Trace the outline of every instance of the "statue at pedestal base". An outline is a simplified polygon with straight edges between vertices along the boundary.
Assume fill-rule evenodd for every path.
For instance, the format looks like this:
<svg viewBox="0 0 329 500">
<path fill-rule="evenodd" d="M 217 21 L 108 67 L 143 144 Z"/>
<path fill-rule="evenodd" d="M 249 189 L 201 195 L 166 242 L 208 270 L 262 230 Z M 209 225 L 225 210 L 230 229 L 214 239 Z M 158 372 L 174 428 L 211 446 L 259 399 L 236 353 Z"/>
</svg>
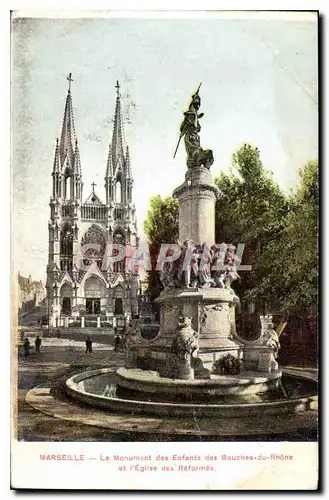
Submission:
<svg viewBox="0 0 329 500">
<path fill-rule="evenodd" d="M 194 353 L 198 348 L 196 337 L 196 333 L 191 326 L 191 318 L 187 317 L 180 317 L 178 322 L 179 330 L 173 341 L 171 350 L 175 353 L 174 364 L 174 378 L 186 380 L 194 379 L 194 370 L 191 366 L 191 359 Z"/>
</svg>

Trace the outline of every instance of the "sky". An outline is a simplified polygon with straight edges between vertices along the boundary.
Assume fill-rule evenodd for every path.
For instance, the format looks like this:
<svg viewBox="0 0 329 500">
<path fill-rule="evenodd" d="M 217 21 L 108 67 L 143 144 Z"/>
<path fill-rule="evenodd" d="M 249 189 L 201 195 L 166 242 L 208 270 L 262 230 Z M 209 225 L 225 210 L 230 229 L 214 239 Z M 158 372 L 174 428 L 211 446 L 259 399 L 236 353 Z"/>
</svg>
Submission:
<svg viewBox="0 0 329 500">
<path fill-rule="evenodd" d="M 161 18 L 153 14 L 125 17 L 58 19 L 13 19 L 12 26 L 12 122 L 11 128 L 13 268 L 26 276 L 45 281 L 48 250 L 49 201 L 52 190 L 51 176 L 56 138 L 60 136 L 68 83 L 65 77 L 72 72 L 72 94 L 76 132 L 79 143 L 85 200 L 91 192 L 91 182 L 96 182 L 96 194 L 105 202 L 104 179 L 115 105 L 115 82 L 120 80 L 126 141 L 129 145 L 135 184 L 133 193 L 141 236 L 150 197 L 156 194 L 171 195 L 174 188 L 183 182 L 186 168 L 183 142 L 173 160 L 183 110 L 187 108 L 191 96 L 201 81 L 202 117 L 201 146 L 213 149 L 215 160 L 211 169 L 214 177 L 231 166 L 232 155 L 244 142 L 258 146 L 264 166 L 273 172 L 274 178 L 286 192 L 294 190 L 298 182 L 298 170 L 318 154 L 317 37 L 317 17 L 311 13 L 283 13 L 278 16 L 246 14 L 196 13 L 176 15 L 167 13 Z"/>
</svg>

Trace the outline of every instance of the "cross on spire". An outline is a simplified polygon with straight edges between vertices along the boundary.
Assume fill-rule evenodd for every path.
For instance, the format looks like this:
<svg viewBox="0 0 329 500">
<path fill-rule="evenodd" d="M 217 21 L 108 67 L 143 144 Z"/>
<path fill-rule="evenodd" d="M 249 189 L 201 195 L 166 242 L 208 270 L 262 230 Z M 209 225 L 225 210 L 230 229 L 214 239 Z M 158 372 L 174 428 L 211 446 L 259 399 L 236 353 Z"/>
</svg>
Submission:
<svg viewBox="0 0 329 500">
<path fill-rule="evenodd" d="M 62 127 L 62 131 L 60 141 L 60 152 L 61 166 L 63 166 L 67 157 L 72 168 L 73 167 L 74 159 L 74 154 L 76 135 L 75 131 L 73 111 L 72 100 L 71 91 L 70 93 L 72 78 L 72 72 L 66 78 L 69 83 L 69 87 L 66 99 L 63 121 Z"/>
<path fill-rule="evenodd" d="M 90 185 L 92 185 L 92 191 L 95 192 L 94 189 L 97 184 L 94 183 L 94 182 Z"/>
<path fill-rule="evenodd" d="M 71 82 L 75 80 L 72 79 L 72 73 L 69 73 L 68 77 L 67 78 L 68 82 L 69 80 L 69 89 L 68 89 L 70 93 L 71 87 Z"/>
</svg>

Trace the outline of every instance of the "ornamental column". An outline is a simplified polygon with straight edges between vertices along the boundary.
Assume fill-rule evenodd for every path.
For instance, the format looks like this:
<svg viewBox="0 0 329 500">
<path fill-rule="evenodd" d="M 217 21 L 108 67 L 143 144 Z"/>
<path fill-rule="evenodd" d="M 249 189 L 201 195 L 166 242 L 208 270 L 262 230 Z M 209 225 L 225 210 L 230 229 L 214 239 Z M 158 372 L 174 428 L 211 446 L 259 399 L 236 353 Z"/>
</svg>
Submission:
<svg viewBox="0 0 329 500">
<path fill-rule="evenodd" d="M 189 239 L 197 243 L 201 244 L 205 243 L 210 246 L 214 245 L 215 241 L 215 202 L 220 193 L 219 189 L 213 183 L 211 174 L 209 169 L 202 166 L 189 169 L 185 176 L 185 182 L 174 190 L 173 196 L 178 198 L 179 206 L 179 239 L 182 243 Z"/>
</svg>

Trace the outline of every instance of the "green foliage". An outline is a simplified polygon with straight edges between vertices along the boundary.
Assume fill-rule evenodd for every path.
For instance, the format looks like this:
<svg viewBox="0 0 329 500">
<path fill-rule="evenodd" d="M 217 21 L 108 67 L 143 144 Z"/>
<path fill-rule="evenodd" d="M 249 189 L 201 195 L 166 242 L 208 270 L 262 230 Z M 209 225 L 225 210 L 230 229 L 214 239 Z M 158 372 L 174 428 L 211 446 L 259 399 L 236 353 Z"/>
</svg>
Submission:
<svg viewBox="0 0 329 500">
<path fill-rule="evenodd" d="M 262 257 L 261 264 L 264 270 L 268 271 L 266 279 L 260 282 L 259 293 L 269 295 L 276 287 L 276 293 L 279 299 L 282 311 L 293 311 L 302 314 L 316 315 L 318 304 L 318 204 L 319 200 L 318 185 L 318 161 L 310 161 L 300 172 L 301 181 L 296 193 L 291 199 L 291 208 L 286 218 L 284 229 L 277 240 L 268 245 Z"/>
<path fill-rule="evenodd" d="M 150 209 L 146 220 L 144 223 L 144 232 L 150 246 L 150 254 L 152 266 L 152 271 L 147 272 L 148 292 L 149 290 L 151 301 L 158 296 L 163 288 L 160 279 L 159 273 L 155 270 L 157 258 L 161 243 L 173 243 L 177 242 L 178 236 L 178 200 L 168 196 L 162 199 L 160 195 L 155 195 L 150 200 Z"/>
<path fill-rule="evenodd" d="M 214 374 L 221 375 L 231 375 L 240 373 L 242 365 L 242 364 L 241 360 L 237 358 L 230 354 L 227 355 L 218 359 L 214 362 L 212 371 Z"/>
<path fill-rule="evenodd" d="M 228 174 L 222 172 L 215 182 L 222 193 L 221 197 L 216 206 L 216 235 L 217 241 L 223 241 L 242 242 L 251 247 L 257 247 L 260 235 L 267 240 L 272 238 L 284 226 L 284 218 L 288 209 L 288 204 L 285 196 L 273 179 L 272 174 L 264 168 L 261 162 L 258 149 L 249 145 L 245 145 L 233 155 L 233 167 Z M 237 173 L 233 173 L 233 168 Z"/>
<path fill-rule="evenodd" d="M 150 209 L 146 220 L 144 223 L 144 231 L 149 243 L 155 246 L 160 246 L 161 243 L 175 243 L 178 238 L 178 200 L 168 196 L 162 199 L 160 195 L 155 195 L 150 200 Z"/>
<path fill-rule="evenodd" d="M 285 217 L 289 210 L 289 203 L 286 197 L 277 184 L 273 179 L 271 172 L 265 170 L 260 159 L 259 149 L 246 144 L 233 155 L 233 166 L 227 175 L 223 171 L 215 181 L 222 194 L 216 205 L 216 241 L 221 242 L 245 245 L 242 264 L 252 265 L 252 271 L 240 271 L 241 280 L 233 286 L 242 300 L 252 297 L 266 302 L 266 297 L 257 295 L 257 288 L 261 280 L 265 278 L 260 262 L 261 256 L 265 248 L 271 241 L 275 241 L 285 226 Z"/>
</svg>

